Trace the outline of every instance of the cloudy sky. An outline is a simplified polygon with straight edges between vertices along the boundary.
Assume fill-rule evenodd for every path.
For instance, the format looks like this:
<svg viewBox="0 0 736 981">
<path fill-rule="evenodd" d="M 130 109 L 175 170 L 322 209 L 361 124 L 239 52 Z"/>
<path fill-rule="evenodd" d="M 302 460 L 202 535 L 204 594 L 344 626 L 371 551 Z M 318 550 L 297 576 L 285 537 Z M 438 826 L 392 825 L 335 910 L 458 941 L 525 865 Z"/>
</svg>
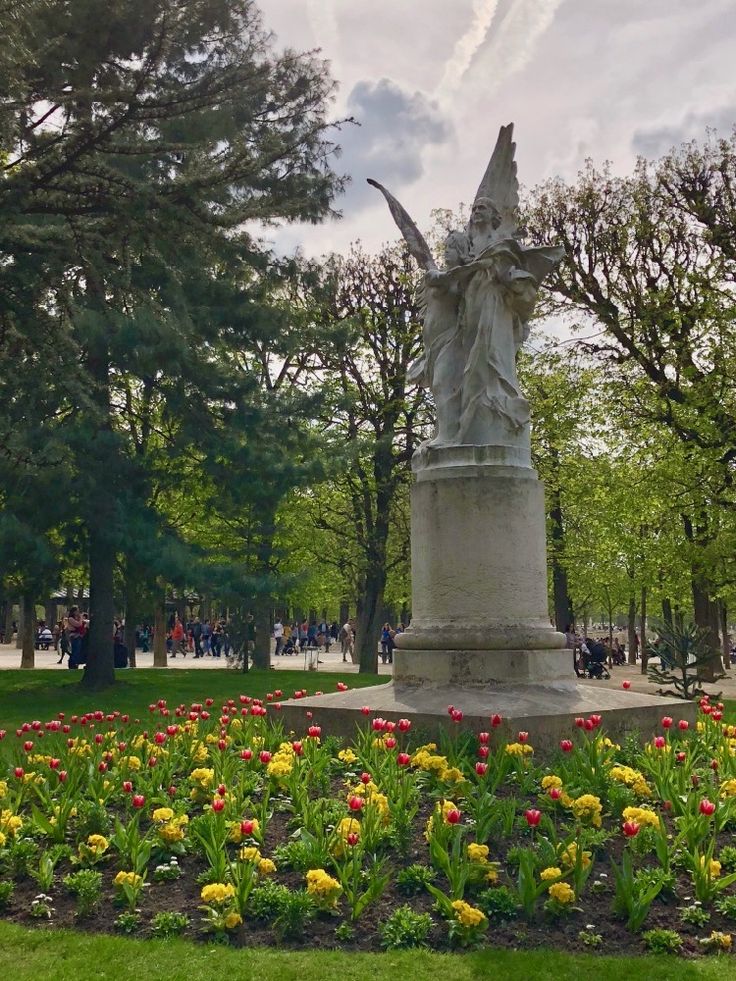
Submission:
<svg viewBox="0 0 736 981">
<path fill-rule="evenodd" d="M 369 175 L 390 187 L 421 226 L 427 228 L 431 209 L 471 201 L 490 154 L 500 125 L 514 121 L 520 180 L 528 186 L 555 174 L 572 179 L 586 158 L 611 161 L 616 172 L 627 173 L 639 153 L 654 157 L 680 141 L 702 135 L 710 125 L 726 135 L 736 122 L 736 0 L 260 0 L 266 25 L 276 33 L 280 45 L 303 50 L 320 48 L 339 84 L 334 115 L 351 115 L 362 125 L 345 129 L 338 138 L 344 150 L 335 167 L 353 178 L 347 193 L 336 203 L 344 217 L 320 227 L 288 227 L 273 239 L 281 252 L 300 247 L 309 254 L 343 250 L 357 238 L 371 249 L 394 237 L 394 229 L 382 198 L 364 182 Z"/>
</svg>

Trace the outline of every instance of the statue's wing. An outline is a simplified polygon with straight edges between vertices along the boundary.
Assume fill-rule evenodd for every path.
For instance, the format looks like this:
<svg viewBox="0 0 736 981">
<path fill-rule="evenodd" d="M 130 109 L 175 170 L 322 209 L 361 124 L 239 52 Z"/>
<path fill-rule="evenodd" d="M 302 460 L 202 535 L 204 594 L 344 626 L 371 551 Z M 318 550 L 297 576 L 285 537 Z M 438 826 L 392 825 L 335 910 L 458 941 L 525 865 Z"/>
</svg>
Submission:
<svg viewBox="0 0 736 981">
<path fill-rule="evenodd" d="M 437 265 L 424 238 L 407 212 L 394 196 L 378 182 L 369 178 L 367 182 L 381 191 L 387 202 L 391 213 L 407 244 L 412 255 L 424 270 L 436 269 Z"/>
<path fill-rule="evenodd" d="M 476 199 L 483 197 L 490 198 L 501 212 L 503 223 L 499 233 L 513 234 L 516 228 L 516 213 L 519 202 L 519 189 L 515 156 L 516 145 L 513 141 L 513 123 L 501 127 L 493 153 L 477 192 Z"/>
<path fill-rule="evenodd" d="M 533 277 L 538 287 L 544 279 L 562 259 L 565 253 L 564 246 L 544 246 L 524 249 L 522 251 L 524 266 Z"/>
</svg>

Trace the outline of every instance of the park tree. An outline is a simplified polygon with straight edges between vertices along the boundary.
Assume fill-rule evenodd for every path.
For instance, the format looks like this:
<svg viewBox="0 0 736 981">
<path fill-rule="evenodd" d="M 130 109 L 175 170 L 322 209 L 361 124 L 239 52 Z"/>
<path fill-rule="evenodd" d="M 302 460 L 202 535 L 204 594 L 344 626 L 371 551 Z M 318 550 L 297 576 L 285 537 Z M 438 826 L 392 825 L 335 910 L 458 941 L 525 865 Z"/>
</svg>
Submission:
<svg viewBox="0 0 736 981">
<path fill-rule="evenodd" d="M 736 462 L 736 403 L 732 384 L 735 346 L 732 291 L 736 262 L 728 231 L 734 228 L 736 209 L 732 190 L 736 176 L 736 134 L 729 139 L 708 138 L 702 145 L 691 144 L 652 164 L 640 160 L 632 176 L 619 179 L 589 163 L 573 186 L 556 179 L 539 187 L 530 195 L 524 219 L 535 242 L 556 242 L 565 246 L 565 259 L 547 281 L 558 312 L 585 330 L 579 343 L 618 381 L 620 409 L 639 421 L 654 424 L 673 434 L 682 446 L 694 488 L 707 487 L 698 510 L 683 515 L 684 530 L 691 546 L 691 593 L 696 623 L 716 634 L 718 627 L 718 589 L 707 558 L 718 525 L 714 509 L 734 509 L 733 479 Z"/>
<path fill-rule="evenodd" d="M 355 657 L 362 671 L 375 671 L 379 636 L 385 613 L 386 585 L 394 569 L 407 566 L 409 542 L 406 526 L 406 491 L 411 478 L 410 461 L 416 447 L 428 433 L 427 395 L 408 380 L 408 369 L 421 350 L 421 299 L 416 268 L 405 247 L 387 247 L 373 257 L 356 247 L 344 258 L 333 256 L 325 263 L 321 285 L 313 291 L 313 316 L 322 340 L 311 365 L 316 377 L 326 378 L 329 414 L 325 417 L 335 493 L 314 498 L 314 524 L 338 538 L 345 536 L 355 547 L 339 551 L 334 558 L 353 579 L 357 605 Z"/>
<path fill-rule="evenodd" d="M 168 0 L 153 5 L 139 0 L 87 0 L 71 22 L 67 3 L 47 0 L 42 10 L 31 7 L 22 50 L 13 67 L 13 97 L 2 102 L 6 157 L 0 190 L 2 315 L 30 349 L 37 334 L 53 329 L 53 348 L 59 349 L 64 377 L 74 379 L 74 393 L 59 392 L 59 412 L 69 409 L 63 432 L 68 456 L 75 463 L 74 496 L 86 533 L 90 579 L 91 640 L 85 682 L 95 688 L 113 681 L 111 634 L 115 561 L 127 537 L 128 503 L 141 500 L 137 484 L 141 459 L 129 451 L 118 410 L 127 384 L 139 397 L 149 383 L 157 392 L 166 387 L 168 410 L 186 404 L 188 417 L 201 391 L 192 392 L 189 380 L 210 371 L 211 351 L 233 339 L 211 295 L 194 295 L 193 284 L 234 282 L 222 269 L 264 261 L 259 247 L 243 230 L 246 222 L 321 218 L 340 184 L 330 168 L 327 112 L 332 84 L 323 63 L 309 55 L 277 52 L 251 0 L 222 0 L 184 5 Z M 34 380 L 42 386 L 53 379 L 54 364 L 42 365 Z M 44 316 L 37 324 L 19 284 Z M 220 388 L 218 407 L 227 404 L 227 392 Z M 144 519 L 155 518 L 155 508 L 145 507 Z"/>
</svg>

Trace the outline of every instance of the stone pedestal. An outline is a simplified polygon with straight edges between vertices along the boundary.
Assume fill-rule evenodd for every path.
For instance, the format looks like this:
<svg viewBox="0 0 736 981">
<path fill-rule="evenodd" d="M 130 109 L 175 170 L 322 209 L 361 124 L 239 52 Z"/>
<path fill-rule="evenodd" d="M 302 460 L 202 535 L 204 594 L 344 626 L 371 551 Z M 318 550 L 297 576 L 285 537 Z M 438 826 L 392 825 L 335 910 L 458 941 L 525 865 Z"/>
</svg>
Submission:
<svg viewBox="0 0 736 981">
<path fill-rule="evenodd" d="M 514 738 L 517 730 L 526 730 L 537 748 L 551 748 L 574 731 L 575 717 L 601 713 L 605 729 L 615 735 L 637 729 L 649 737 L 664 714 L 694 720 L 694 706 L 680 701 L 575 683 L 572 651 L 564 648 L 565 638 L 551 626 L 548 611 L 544 490 L 529 462 L 528 437 L 513 445 L 424 447 L 414 460 L 415 483 L 412 489 L 412 622 L 396 640 L 393 683 L 283 704 L 283 722 L 302 733 L 309 713 L 328 732 L 349 735 L 376 715 L 389 719 L 411 718 L 416 730 L 431 737 L 449 725 L 448 704 L 464 712 L 461 728 L 488 729 L 492 713 L 504 717 L 497 738 Z"/>
</svg>

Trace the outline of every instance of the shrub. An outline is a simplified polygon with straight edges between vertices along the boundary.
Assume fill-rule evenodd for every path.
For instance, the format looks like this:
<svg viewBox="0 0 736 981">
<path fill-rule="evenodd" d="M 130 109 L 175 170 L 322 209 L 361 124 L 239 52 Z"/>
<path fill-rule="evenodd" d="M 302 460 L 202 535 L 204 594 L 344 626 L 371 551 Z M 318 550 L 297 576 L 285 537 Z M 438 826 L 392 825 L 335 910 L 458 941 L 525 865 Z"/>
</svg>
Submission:
<svg viewBox="0 0 736 981">
<path fill-rule="evenodd" d="M 63 881 L 65 886 L 77 899 L 77 914 L 78 918 L 84 918 L 92 914 L 100 903 L 102 884 L 102 873 L 91 869 L 82 869 L 65 877 Z"/>
<path fill-rule="evenodd" d="M 181 935 L 189 924 L 189 918 L 184 914 L 173 911 L 161 911 L 154 916 L 151 922 L 151 932 L 153 936 L 160 938 L 166 939 Z"/>
<path fill-rule="evenodd" d="M 395 910 L 384 922 L 379 925 L 379 932 L 381 939 L 381 945 L 387 949 L 412 948 L 427 946 L 427 938 L 432 927 L 432 920 L 430 915 L 426 913 L 422 914 L 415 913 L 408 905 L 403 905 Z"/>
<path fill-rule="evenodd" d="M 127 934 L 132 934 L 136 932 L 140 925 L 140 916 L 137 912 L 131 911 L 125 911 L 119 915 L 115 921 L 115 926 L 118 931 Z"/>
<path fill-rule="evenodd" d="M 313 898 L 304 890 L 290 891 L 283 901 L 280 909 L 274 921 L 274 930 L 279 938 L 299 939 L 303 937 L 306 926 L 314 917 L 316 913 L 316 908 Z"/>
<path fill-rule="evenodd" d="M 415 895 L 425 890 L 428 885 L 434 882 L 437 874 L 432 868 L 426 865 L 418 864 L 413 864 L 398 872 L 396 879 L 396 884 L 399 891 L 405 895 Z"/>
<path fill-rule="evenodd" d="M 76 830 L 79 840 L 86 840 L 89 835 L 96 834 L 107 836 L 111 831 L 112 823 L 104 805 L 97 801 L 83 800 L 77 804 Z"/>
<path fill-rule="evenodd" d="M 718 854 L 718 858 L 724 870 L 728 871 L 732 871 L 736 870 L 736 846 L 728 845 L 722 848 Z"/>
<path fill-rule="evenodd" d="M 13 879 L 19 880 L 29 877 L 31 868 L 37 858 L 39 850 L 38 844 L 30 839 L 23 838 L 14 840 L 7 850 L 5 858 L 8 871 Z"/>
<path fill-rule="evenodd" d="M 719 913 L 728 919 L 736 921 L 736 895 L 730 895 L 717 899 L 715 905 Z"/>
<path fill-rule="evenodd" d="M 680 918 L 683 923 L 698 926 L 702 926 L 710 920 L 710 913 L 702 907 L 701 903 L 695 901 L 692 905 L 680 908 Z"/>
<path fill-rule="evenodd" d="M 507 920 L 511 920 L 517 917 L 519 913 L 519 905 L 515 897 L 505 885 L 488 889 L 478 895 L 477 904 L 491 921 L 501 922 Z"/>
<path fill-rule="evenodd" d="M 8 880 L 0 881 L 0 910 L 5 910 L 10 904 L 14 891 L 15 887 L 13 882 Z"/>
<path fill-rule="evenodd" d="M 650 952 L 660 954 L 677 953 L 682 945 L 682 940 L 680 936 L 676 931 L 667 929 L 653 929 L 643 933 L 642 938 Z"/>
<path fill-rule="evenodd" d="M 288 887 L 268 879 L 266 882 L 254 888 L 249 896 L 248 910 L 255 919 L 270 921 L 277 916 L 290 894 Z"/>
</svg>

